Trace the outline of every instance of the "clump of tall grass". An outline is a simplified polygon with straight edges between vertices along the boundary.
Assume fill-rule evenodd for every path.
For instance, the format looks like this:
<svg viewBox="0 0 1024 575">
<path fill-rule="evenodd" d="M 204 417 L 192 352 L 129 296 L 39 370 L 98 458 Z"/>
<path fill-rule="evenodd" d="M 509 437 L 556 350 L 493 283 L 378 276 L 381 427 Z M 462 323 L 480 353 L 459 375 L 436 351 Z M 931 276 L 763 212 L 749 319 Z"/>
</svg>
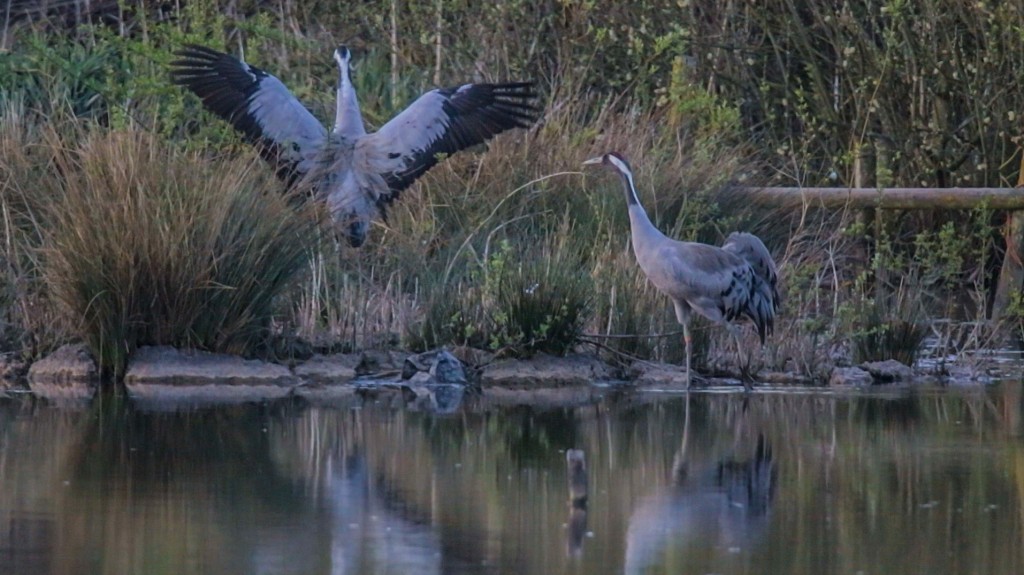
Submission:
<svg viewBox="0 0 1024 575">
<path fill-rule="evenodd" d="M 34 120 L 23 99 L 14 96 L 0 98 L 0 172 L 0 207 L 3 266 L 0 270 L 0 343 L 3 351 L 16 351 L 29 360 L 50 350 L 66 336 L 66 321 L 48 305 L 48 298 L 40 276 L 39 249 L 42 243 L 51 206 L 56 202 L 56 172 L 53 168 L 53 150 L 43 142 L 48 131 Z"/>
<path fill-rule="evenodd" d="M 853 311 L 850 328 L 853 356 L 854 363 L 894 359 L 909 366 L 913 365 L 929 332 L 929 326 L 923 313 L 920 300 L 902 289 L 900 292 L 881 294 L 874 297 L 854 297 L 852 304 Z"/>
<path fill-rule="evenodd" d="M 272 184 L 276 182 L 253 161 L 209 161 L 196 154 L 180 152 L 145 133 L 136 131 L 82 131 L 75 142 L 50 136 L 56 154 L 54 167 L 61 174 L 59 197 L 46 228 L 42 264 L 48 291 L 64 312 L 77 323 L 77 334 L 88 344 L 104 369 L 116 375 L 122 372 L 128 355 L 138 346 L 164 344 L 248 355 L 266 338 L 283 302 L 278 300 L 307 268 L 311 241 L 316 230 L 316 220 L 308 213 L 296 211 Z"/>
</svg>

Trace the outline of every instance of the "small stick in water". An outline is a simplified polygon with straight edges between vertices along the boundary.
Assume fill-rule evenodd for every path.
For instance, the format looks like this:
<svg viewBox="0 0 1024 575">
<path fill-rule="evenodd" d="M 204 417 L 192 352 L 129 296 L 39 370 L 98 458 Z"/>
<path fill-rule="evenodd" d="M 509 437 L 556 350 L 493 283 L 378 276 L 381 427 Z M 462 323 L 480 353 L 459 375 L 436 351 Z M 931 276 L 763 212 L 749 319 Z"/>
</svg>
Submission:
<svg viewBox="0 0 1024 575">
<path fill-rule="evenodd" d="M 569 495 L 569 518 L 567 524 L 567 552 L 570 557 L 577 557 L 581 555 L 583 540 L 587 531 L 587 512 L 588 482 L 584 450 L 574 449 L 568 449 L 566 453 L 567 474 Z"/>
</svg>

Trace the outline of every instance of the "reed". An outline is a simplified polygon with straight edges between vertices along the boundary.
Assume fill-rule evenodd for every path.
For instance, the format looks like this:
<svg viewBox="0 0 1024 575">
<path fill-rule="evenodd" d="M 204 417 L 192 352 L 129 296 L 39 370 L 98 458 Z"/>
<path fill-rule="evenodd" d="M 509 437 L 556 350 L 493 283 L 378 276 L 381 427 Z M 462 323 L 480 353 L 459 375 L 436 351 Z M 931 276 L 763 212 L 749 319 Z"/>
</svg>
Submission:
<svg viewBox="0 0 1024 575">
<path fill-rule="evenodd" d="M 60 174 L 60 193 L 44 232 L 41 268 L 50 296 L 73 322 L 75 334 L 88 343 L 104 370 L 119 376 L 131 351 L 142 345 L 170 345 L 249 355 L 269 336 L 274 321 L 285 308 L 280 300 L 306 269 L 317 220 L 309 213 L 294 210 L 267 181 L 267 174 L 253 159 L 216 162 L 204 160 L 196 154 L 179 152 L 143 132 L 83 131 L 73 143 L 51 134 L 50 142 L 58 151 L 54 167 Z"/>
</svg>

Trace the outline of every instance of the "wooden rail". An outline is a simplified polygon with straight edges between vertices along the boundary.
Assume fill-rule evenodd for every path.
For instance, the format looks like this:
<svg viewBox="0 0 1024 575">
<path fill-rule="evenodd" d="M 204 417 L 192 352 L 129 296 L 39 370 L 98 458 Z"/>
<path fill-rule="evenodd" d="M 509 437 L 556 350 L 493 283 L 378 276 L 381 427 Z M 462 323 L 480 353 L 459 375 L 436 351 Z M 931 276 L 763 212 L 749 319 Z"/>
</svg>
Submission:
<svg viewBox="0 0 1024 575">
<path fill-rule="evenodd" d="M 755 197 L 769 200 L 775 205 L 794 206 L 808 205 L 834 208 L 848 206 L 854 208 L 913 209 L 972 209 L 984 206 L 991 209 L 1024 210 L 1024 188 L 835 188 L 801 188 L 779 187 L 755 188 L 751 187 L 744 190 Z"/>
<path fill-rule="evenodd" d="M 742 189 L 754 200 L 786 207 L 810 207 L 863 209 L 868 208 L 911 210 L 909 209 L 975 209 L 980 207 L 1010 211 L 1005 228 L 1006 250 L 993 302 L 991 320 L 998 320 L 1012 300 L 1013 294 L 1024 290 L 1024 187 L 1008 188 L 834 188 L 747 187 Z M 1024 184 L 1024 160 L 1022 160 L 1021 180 Z"/>
</svg>

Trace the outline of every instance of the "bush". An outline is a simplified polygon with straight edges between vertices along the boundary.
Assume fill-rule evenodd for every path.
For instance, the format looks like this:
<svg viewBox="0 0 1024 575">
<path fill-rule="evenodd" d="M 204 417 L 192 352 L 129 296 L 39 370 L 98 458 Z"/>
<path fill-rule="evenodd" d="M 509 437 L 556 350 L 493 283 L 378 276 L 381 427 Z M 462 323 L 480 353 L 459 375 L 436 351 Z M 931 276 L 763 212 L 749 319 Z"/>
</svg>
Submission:
<svg viewBox="0 0 1024 575">
<path fill-rule="evenodd" d="M 928 325 L 919 308 L 920 302 L 912 299 L 906 293 L 857 300 L 854 304 L 854 318 L 851 323 L 850 330 L 852 335 L 853 359 L 855 363 L 879 361 L 894 359 L 909 366 L 913 365 L 929 332 Z"/>
<path fill-rule="evenodd" d="M 275 181 L 253 161 L 210 162 L 196 155 L 178 152 L 142 132 L 82 132 L 79 143 L 67 142 L 57 158 L 62 193 L 44 240 L 43 272 L 53 298 L 77 324 L 77 333 L 87 342 L 105 371 L 121 375 L 128 355 L 138 346 L 162 344 L 249 355 L 269 334 L 280 297 L 306 268 L 315 221 L 311 214 L 295 212 L 279 192 L 266 183 Z"/>
<path fill-rule="evenodd" d="M 541 247 L 538 253 L 532 253 L 536 246 L 521 247 L 513 252 L 506 244 L 490 261 L 488 283 L 492 304 L 490 314 L 490 348 L 498 350 L 506 350 L 515 355 L 531 355 L 538 351 L 562 356 L 576 345 L 588 318 L 592 299 L 589 276 L 578 253 L 563 245 Z M 568 233 L 562 238 L 572 238 Z"/>
<path fill-rule="evenodd" d="M 491 349 L 511 356 L 528 356 L 538 352 L 563 355 L 572 349 L 578 342 L 589 316 L 592 297 L 589 276 L 578 251 L 565 245 L 541 247 L 538 253 L 529 253 L 532 249 L 522 246 L 517 248 L 504 241 L 481 270 L 473 274 L 471 280 L 458 282 L 454 289 L 445 289 L 442 284 L 431 290 L 422 322 L 406 337 L 410 346 L 416 349 L 427 349 L 450 343 Z"/>
</svg>

